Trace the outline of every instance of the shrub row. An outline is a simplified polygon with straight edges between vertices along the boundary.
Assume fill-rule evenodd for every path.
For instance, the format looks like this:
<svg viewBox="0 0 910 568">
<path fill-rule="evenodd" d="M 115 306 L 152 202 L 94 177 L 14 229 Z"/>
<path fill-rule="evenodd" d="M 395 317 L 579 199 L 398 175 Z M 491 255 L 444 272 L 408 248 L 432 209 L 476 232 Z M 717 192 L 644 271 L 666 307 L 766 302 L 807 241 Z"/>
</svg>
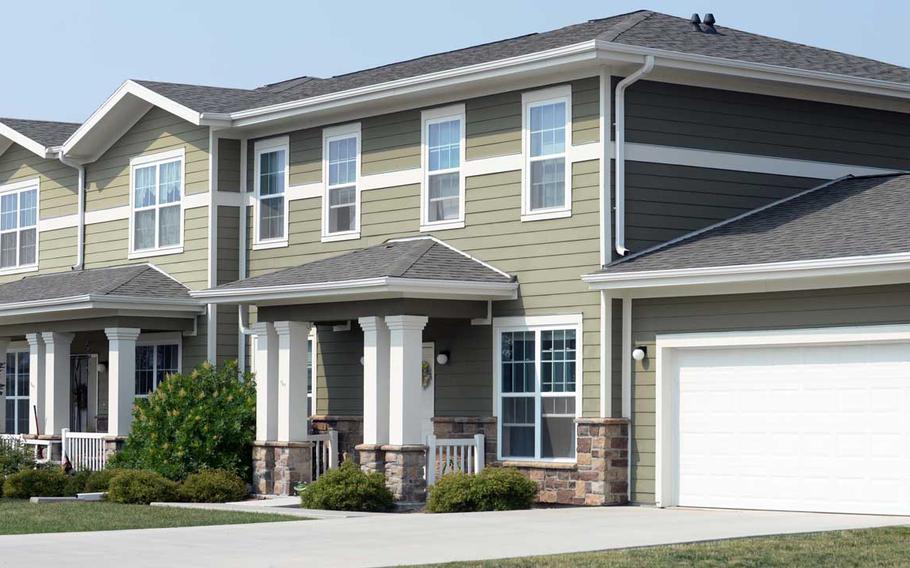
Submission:
<svg viewBox="0 0 910 568">
<path fill-rule="evenodd" d="M 394 505 L 393 494 L 386 488 L 384 474 L 375 472 L 371 473 L 363 472 L 358 465 L 351 461 L 345 461 L 337 468 L 328 471 L 316 481 L 299 489 L 302 508 L 370 512 L 383 512 L 391 510 Z"/>
<path fill-rule="evenodd" d="M 485 468 L 479 475 L 470 475 L 462 473 L 454 473 L 443 475 L 430 489 L 427 504 L 427 511 L 439 513 L 528 509 L 532 506 L 537 493 L 537 484 L 513 468 Z"/>
</svg>

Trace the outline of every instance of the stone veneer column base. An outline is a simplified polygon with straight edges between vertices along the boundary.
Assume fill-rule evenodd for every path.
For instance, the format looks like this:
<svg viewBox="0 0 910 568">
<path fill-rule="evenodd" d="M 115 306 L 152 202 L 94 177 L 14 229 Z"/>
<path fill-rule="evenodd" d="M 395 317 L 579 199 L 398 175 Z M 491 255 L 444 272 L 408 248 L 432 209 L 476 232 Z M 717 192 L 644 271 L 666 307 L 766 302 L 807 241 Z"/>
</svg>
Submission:
<svg viewBox="0 0 910 568">
<path fill-rule="evenodd" d="M 313 442 L 292 442 L 256 441 L 253 445 L 252 453 L 253 457 L 253 493 L 276 495 L 293 495 L 295 486 L 299 483 L 310 483 L 313 479 Z"/>
<path fill-rule="evenodd" d="M 384 453 L 384 470 L 387 486 L 393 494 L 398 503 L 421 503 L 426 501 L 427 491 L 425 473 L 427 445 L 384 445 L 380 448 Z"/>
<path fill-rule="evenodd" d="M 381 444 L 360 444 L 355 447 L 356 456 L 361 469 L 368 473 L 384 473 L 385 469 L 385 459 Z"/>
<path fill-rule="evenodd" d="M 122 449 L 126 440 L 126 436 L 110 436 L 104 438 L 103 445 L 103 450 L 105 458 L 105 462 Z"/>
</svg>

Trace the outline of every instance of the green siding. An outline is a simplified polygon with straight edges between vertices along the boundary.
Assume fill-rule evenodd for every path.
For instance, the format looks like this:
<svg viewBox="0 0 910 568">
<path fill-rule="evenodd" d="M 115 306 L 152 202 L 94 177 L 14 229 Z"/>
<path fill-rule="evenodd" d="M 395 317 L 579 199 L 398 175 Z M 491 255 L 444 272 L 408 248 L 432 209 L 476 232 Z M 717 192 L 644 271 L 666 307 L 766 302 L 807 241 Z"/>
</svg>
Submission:
<svg viewBox="0 0 910 568">
<path fill-rule="evenodd" d="M 412 110 L 403 112 L 364 119 L 361 124 L 362 148 L 361 171 L 363 175 L 367 175 L 407 169 L 419 168 L 421 164 L 420 148 L 421 138 L 420 111 Z"/>
<path fill-rule="evenodd" d="M 218 191 L 235 192 L 239 192 L 241 177 L 240 173 L 241 155 L 241 141 L 233 139 L 219 139 L 217 156 L 218 158 Z"/>
<path fill-rule="evenodd" d="M 752 294 L 706 297 L 633 300 L 633 344 L 649 346 L 649 353 L 654 353 L 655 338 L 657 334 L 673 333 L 842 326 L 910 323 L 910 285 L 885 286 L 759 294 Z M 632 501 L 650 503 L 654 501 L 655 459 L 655 373 L 650 361 L 636 362 L 633 370 L 632 463 Z"/>
<path fill-rule="evenodd" d="M 360 361 L 363 352 L 362 333 L 358 325 L 354 321 L 350 331 L 334 332 L 330 326 L 317 326 L 316 391 L 316 414 L 353 415 L 362 415 L 363 371 Z"/>
<path fill-rule="evenodd" d="M 65 165 L 55 159 L 44 159 L 18 145 L 14 144 L 0 156 L 0 185 L 39 178 L 40 219 L 46 219 L 75 214 L 77 213 L 78 197 L 76 192 L 77 180 L 77 173 L 75 169 Z"/>
</svg>

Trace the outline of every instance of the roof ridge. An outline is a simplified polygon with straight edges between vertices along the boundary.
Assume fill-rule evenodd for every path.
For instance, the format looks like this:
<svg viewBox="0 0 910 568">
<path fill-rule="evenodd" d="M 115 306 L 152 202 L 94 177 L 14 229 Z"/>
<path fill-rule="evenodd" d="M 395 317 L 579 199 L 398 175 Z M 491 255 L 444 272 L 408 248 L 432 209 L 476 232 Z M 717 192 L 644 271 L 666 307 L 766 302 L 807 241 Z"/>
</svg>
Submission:
<svg viewBox="0 0 910 568">
<path fill-rule="evenodd" d="M 418 238 L 412 239 L 415 241 L 423 240 L 427 240 L 428 244 L 420 254 L 402 270 L 396 276 L 401 277 L 430 251 L 436 243 L 432 238 L 427 237 L 422 239 Z M 406 241 L 400 241 L 403 242 L 408 242 Z"/>
<path fill-rule="evenodd" d="M 637 26 L 641 23 L 657 14 L 657 12 L 649 10 L 639 10 L 627 14 L 628 18 L 622 19 L 612 26 L 606 31 L 598 35 L 597 39 L 610 42 L 616 40 L 619 36 Z"/>
<path fill-rule="evenodd" d="M 114 293 L 114 292 L 132 282 L 147 271 L 151 269 L 151 267 L 147 262 L 142 264 L 130 265 L 124 265 L 119 268 L 134 267 L 141 269 L 133 272 L 127 277 L 109 285 L 103 289 L 105 295 Z"/>
</svg>

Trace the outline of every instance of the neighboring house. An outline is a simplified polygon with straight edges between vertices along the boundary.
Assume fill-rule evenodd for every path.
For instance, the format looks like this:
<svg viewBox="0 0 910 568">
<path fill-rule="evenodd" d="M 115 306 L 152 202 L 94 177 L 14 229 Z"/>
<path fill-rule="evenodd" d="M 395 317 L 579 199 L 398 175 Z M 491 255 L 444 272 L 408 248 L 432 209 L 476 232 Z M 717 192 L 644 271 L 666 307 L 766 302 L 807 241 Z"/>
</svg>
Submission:
<svg viewBox="0 0 910 568">
<path fill-rule="evenodd" d="M 422 499 L 428 435 L 461 439 L 484 433 L 486 462 L 516 466 L 541 484 L 541 501 L 573 504 L 636 503 L 910 514 L 910 230 L 908 179 L 895 173 L 910 169 L 910 69 L 721 27 L 645 10 L 330 78 L 302 77 L 250 90 L 129 81 L 69 137 L 41 145 L 11 123 L 0 131 L 11 147 L 0 156 L 0 173 L 32 144 L 30 161 L 69 176 L 65 192 L 77 209 L 43 214 L 38 222 L 38 274 L 0 288 L 0 299 L 24 290 L 36 300 L 23 306 L 0 302 L 0 335 L 19 347 L 25 333 L 32 341 L 28 374 L 48 435 L 73 420 L 63 388 L 72 378 L 58 347 L 75 332 L 69 353 L 89 353 L 105 364 L 107 429 L 118 436 L 128 431 L 128 405 L 171 369 L 236 357 L 258 376 L 255 484 L 262 492 L 287 492 L 309 466 L 311 430 L 338 430 L 342 449 L 367 468 L 384 471 L 399 500 Z M 64 272 L 71 261 L 43 257 L 52 230 L 76 232 L 75 272 Z M 84 305 L 65 301 L 72 314 L 52 307 L 74 281 L 84 281 Z M 176 347 L 178 355 L 156 355 L 148 378 L 144 338 Z"/>
</svg>

